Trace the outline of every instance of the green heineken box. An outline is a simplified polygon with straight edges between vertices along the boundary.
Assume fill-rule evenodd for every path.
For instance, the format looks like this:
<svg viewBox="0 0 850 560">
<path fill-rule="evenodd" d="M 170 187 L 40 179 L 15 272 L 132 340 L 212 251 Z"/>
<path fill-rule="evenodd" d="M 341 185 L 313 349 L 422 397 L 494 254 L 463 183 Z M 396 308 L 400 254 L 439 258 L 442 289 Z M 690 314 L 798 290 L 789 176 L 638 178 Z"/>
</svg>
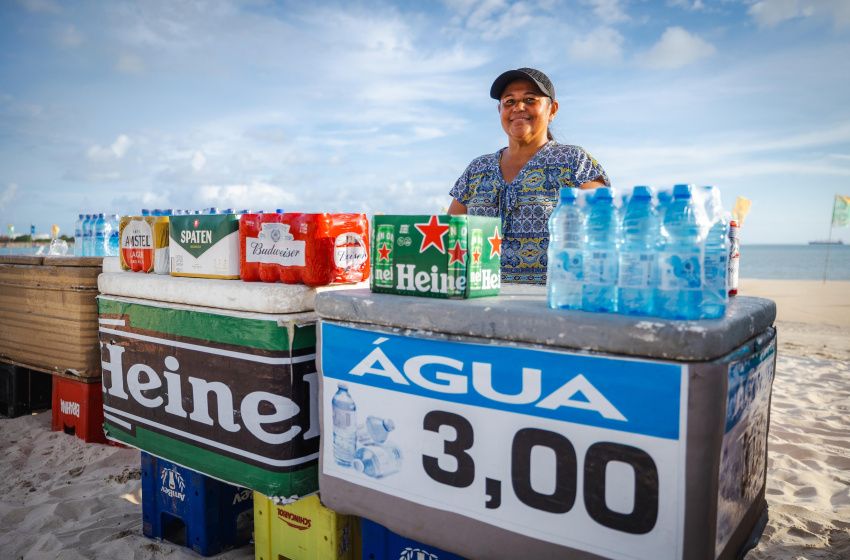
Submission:
<svg viewBox="0 0 850 560">
<path fill-rule="evenodd" d="M 476 216 L 422 215 L 374 215 L 372 231 L 372 271 L 370 284 L 372 292 L 440 298 L 468 298 L 498 295 L 500 288 L 501 224 L 498 218 Z"/>
<path fill-rule="evenodd" d="M 170 217 L 170 275 L 175 276 L 183 276 L 225 279 L 238 279 L 240 263 L 239 254 L 239 214 L 208 214 L 206 215 L 186 215 Z"/>
</svg>

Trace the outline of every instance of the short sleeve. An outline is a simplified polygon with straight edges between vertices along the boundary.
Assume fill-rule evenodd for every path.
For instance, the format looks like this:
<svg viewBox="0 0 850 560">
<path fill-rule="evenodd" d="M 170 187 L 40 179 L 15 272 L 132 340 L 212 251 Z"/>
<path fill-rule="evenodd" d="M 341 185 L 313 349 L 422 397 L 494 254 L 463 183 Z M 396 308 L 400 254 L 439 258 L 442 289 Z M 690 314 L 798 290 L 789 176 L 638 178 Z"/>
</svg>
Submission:
<svg viewBox="0 0 850 560">
<path fill-rule="evenodd" d="M 576 166 L 574 172 L 574 180 L 575 186 L 579 186 L 584 183 L 601 178 L 607 186 L 610 186 L 610 181 L 606 173 L 600 164 L 583 149 L 579 147 L 576 147 L 577 152 L 576 156 Z"/>
<path fill-rule="evenodd" d="M 462 204 L 467 205 L 471 196 L 469 183 L 470 171 L 474 164 L 471 164 L 458 179 L 449 194 L 455 199 Z"/>
</svg>

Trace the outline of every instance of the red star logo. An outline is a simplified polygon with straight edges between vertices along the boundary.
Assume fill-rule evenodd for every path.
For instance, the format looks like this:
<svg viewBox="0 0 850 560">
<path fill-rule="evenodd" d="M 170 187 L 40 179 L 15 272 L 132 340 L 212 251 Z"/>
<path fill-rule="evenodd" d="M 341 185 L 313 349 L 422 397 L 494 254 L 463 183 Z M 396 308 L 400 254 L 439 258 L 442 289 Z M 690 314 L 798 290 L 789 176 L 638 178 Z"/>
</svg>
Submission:
<svg viewBox="0 0 850 560">
<path fill-rule="evenodd" d="M 463 264 L 465 263 L 467 250 L 461 248 L 459 241 L 456 241 L 455 246 L 449 250 L 450 259 L 448 265 L 450 265 L 456 262 Z"/>
<path fill-rule="evenodd" d="M 491 259 L 494 255 L 501 255 L 501 245 L 502 239 L 499 234 L 498 229 L 494 229 L 494 237 L 487 238 L 491 246 L 491 251 L 490 255 Z"/>
<path fill-rule="evenodd" d="M 415 228 L 420 231 L 423 236 L 422 244 L 420 248 L 420 253 L 423 253 L 428 247 L 432 245 L 438 249 L 442 253 L 446 253 L 443 238 L 450 228 L 448 224 L 440 224 L 436 215 L 430 217 L 429 223 L 423 224 L 414 224 Z"/>
<path fill-rule="evenodd" d="M 481 254 L 476 248 L 475 252 L 472 253 L 474 263 L 479 263 Z"/>
<path fill-rule="evenodd" d="M 385 261 L 389 261 L 389 254 L 392 250 L 387 248 L 387 243 L 385 242 L 381 244 L 381 248 L 378 250 L 379 254 L 379 261 L 383 260 Z"/>
</svg>

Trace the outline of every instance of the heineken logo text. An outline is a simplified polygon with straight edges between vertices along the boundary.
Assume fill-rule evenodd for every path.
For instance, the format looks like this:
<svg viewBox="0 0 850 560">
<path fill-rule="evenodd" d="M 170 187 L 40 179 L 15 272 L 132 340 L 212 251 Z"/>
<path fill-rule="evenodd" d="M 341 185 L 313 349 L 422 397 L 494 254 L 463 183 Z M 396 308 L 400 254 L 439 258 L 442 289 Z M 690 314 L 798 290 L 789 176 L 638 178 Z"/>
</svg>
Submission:
<svg viewBox="0 0 850 560">
<path fill-rule="evenodd" d="M 71 402 L 63 400 L 60 400 L 61 412 L 67 415 L 72 415 L 78 418 L 80 417 L 80 404 L 75 402 Z"/>
<path fill-rule="evenodd" d="M 466 276 L 455 277 L 445 272 L 439 272 L 438 266 L 432 266 L 429 272 L 422 270 L 417 271 L 415 264 L 397 264 L 398 273 L 396 289 L 410 291 L 441 293 L 446 293 L 466 290 Z M 497 289 L 500 284 L 500 275 L 490 270 L 474 271 L 473 281 L 480 281 L 484 289 Z M 375 270 L 376 279 L 383 280 L 392 280 L 392 270 Z"/>
</svg>

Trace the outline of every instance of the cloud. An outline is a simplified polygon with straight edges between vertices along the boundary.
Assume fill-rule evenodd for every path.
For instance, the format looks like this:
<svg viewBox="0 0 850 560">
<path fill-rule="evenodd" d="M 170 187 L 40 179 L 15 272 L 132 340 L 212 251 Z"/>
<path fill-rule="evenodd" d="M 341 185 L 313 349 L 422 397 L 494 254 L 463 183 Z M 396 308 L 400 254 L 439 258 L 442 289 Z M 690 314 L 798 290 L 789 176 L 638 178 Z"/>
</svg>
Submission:
<svg viewBox="0 0 850 560">
<path fill-rule="evenodd" d="M 142 75 L 145 71 L 145 65 L 143 60 L 139 57 L 135 55 L 127 53 L 124 53 L 119 56 L 114 68 L 120 73 L 134 75 Z"/>
<path fill-rule="evenodd" d="M 620 60 L 622 54 L 622 45 L 625 39 L 618 31 L 609 27 L 601 27 L 583 38 L 576 38 L 567 50 L 569 58 L 576 61 L 609 62 Z"/>
<path fill-rule="evenodd" d="M 18 185 L 14 183 L 8 184 L 0 196 L 0 210 L 6 210 L 6 207 L 19 197 L 18 193 L 19 189 Z"/>
<path fill-rule="evenodd" d="M 84 36 L 82 32 L 73 25 L 70 24 L 59 27 L 55 35 L 55 40 L 59 45 L 69 47 L 76 47 L 81 45 L 84 40 Z"/>
<path fill-rule="evenodd" d="M 591 5 L 595 14 L 605 23 L 609 24 L 626 22 L 631 19 L 624 11 L 619 0 L 583 0 L 583 4 Z"/>
<path fill-rule="evenodd" d="M 297 205 L 301 197 L 280 187 L 261 181 L 255 181 L 249 184 L 217 185 L 207 185 L 199 188 L 194 202 L 198 207 L 208 206 L 239 209 L 259 209 L 277 207 L 291 208 Z"/>
<path fill-rule="evenodd" d="M 207 161 L 203 153 L 199 151 L 196 151 L 193 156 L 191 162 L 191 167 L 196 171 L 202 170 Z"/>
<path fill-rule="evenodd" d="M 29 11 L 35 13 L 43 13 L 58 14 L 62 12 L 61 7 L 55 2 L 51 0 L 21 0 L 21 4 Z"/>
<path fill-rule="evenodd" d="M 850 25 L 850 3 L 846 0 L 762 0 L 750 6 L 748 12 L 760 27 L 773 27 L 785 21 L 798 18 L 806 18 L 816 16 L 831 18 L 836 26 Z"/>
<path fill-rule="evenodd" d="M 690 33 L 681 27 L 670 27 L 665 30 L 660 40 L 642 57 L 644 64 L 652 68 L 665 69 L 672 69 L 684 66 L 703 58 L 713 56 L 717 51 L 715 47 L 698 36 Z"/>
<path fill-rule="evenodd" d="M 114 142 L 110 146 L 105 148 L 98 144 L 93 145 L 87 150 L 86 155 L 89 160 L 95 162 L 105 162 L 123 158 L 129 148 L 133 142 L 128 136 L 122 134 L 118 136 Z"/>
</svg>

